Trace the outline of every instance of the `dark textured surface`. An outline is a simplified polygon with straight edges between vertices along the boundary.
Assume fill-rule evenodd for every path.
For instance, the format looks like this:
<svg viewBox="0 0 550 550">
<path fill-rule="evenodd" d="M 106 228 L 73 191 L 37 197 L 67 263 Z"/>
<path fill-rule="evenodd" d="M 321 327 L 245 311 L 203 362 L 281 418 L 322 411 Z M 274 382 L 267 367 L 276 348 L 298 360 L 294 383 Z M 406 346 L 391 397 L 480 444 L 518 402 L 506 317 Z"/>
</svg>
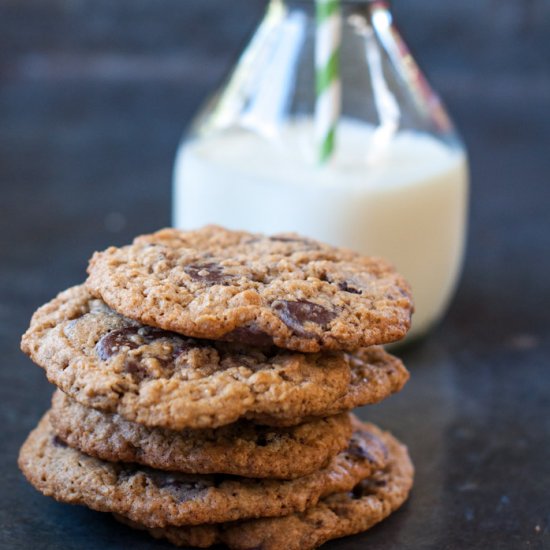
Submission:
<svg viewBox="0 0 550 550">
<path fill-rule="evenodd" d="M 550 96 L 550 7 L 547 1 L 471 0 L 451 2 L 394 0 L 396 16 L 412 48 L 450 108 L 469 146 L 473 179 L 470 236 L 464 276 L 452 308 L 441 326 L 423 342 L 401 352 L 413 375 L 403 394 L 363 413 L 408 442 L 419 472 L 412 498 L 403 510 L 368 534 L 326 545 L 335 549 L 537 549 L 550 548 L 550 254 L 549 190 Z M 171 165 L 180 133 L 205 94 L 225 72 L 262 11 L 263 1 L 154 0 L 0 0 L 0 351 L 1 498 L 0 548 L 18 549 L 166 548 L 170 547 L 120 527 L 107 516 L 58 504 L 39 495 L 24 481 L 15 464 L 18 448 L 47 405 L 51 391 L 42 374 L 18 350 L 18 341 L 34 309 L 62 289 L 83 279 L 86 261 L 92 250 L 129 241 L 134 234 L 150 231 L 169 223 Z"/>
</svg>

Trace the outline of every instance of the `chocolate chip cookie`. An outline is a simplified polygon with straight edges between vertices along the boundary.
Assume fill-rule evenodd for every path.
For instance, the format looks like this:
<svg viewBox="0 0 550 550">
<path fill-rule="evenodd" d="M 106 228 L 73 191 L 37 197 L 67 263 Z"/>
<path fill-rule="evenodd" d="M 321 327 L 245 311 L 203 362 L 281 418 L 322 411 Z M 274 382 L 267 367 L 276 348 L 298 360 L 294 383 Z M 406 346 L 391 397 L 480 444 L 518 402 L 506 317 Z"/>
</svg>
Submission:
<svg viewBox="0 0 550 550">
<path fill-rule="evenodd" d="M 215 523 L 247 518 L 280 516 L 295 512 L 302 512 L 330 494 L 349 491 L 362 479 L 385 466 L 387 462 L 387 450 L 382 440 L 365 425 L 355 421 L 353 435 L 346 449 L 332 459 L 328 466 L 311 474 L 292 480 L 251 479 L 222 475 L 195 475 L 167 472 L 134 465 L 111 463 L 90 457 L 65 444 L 56 436 L 47 413 L 20 449 L 19 466 L 29 481 L 41 492 L 63 502 L 85 505 L 95 510 L 118 513 L 150 528 L 172 525 L 194 525 L 204 523 Z"/>
<path fill-rule="evenodd" d="M 291 479 L 309 474 L 326 466 L 334 456 L 347 447 L 352 433 L 350 415 L 346 413 L 314 421 L 289 428 L 271 428 L 254 424 L 248 421 L 241 421 L 215 429 L 174 431 L 158 428 L 151 428 L 127 421 L 118 415 L 106 413 L 81 405 L 58 390 L 53 396 L 50 420 L 56 433 L 61 440 L 86 454 L 108 461 L 137 463 L 158 469 L 197 474 L 221 473 L 256 478 L 266 478 Z"/>
<path fill-rule="evenodd" d="M 356 406 L 377 402 L 401 388 L 409 376 L 401 362 L 378 347 L 366 348 L 351 354 L 340 352 L 327 352 L 320 354 L 304 354 L 272 347 L 253 347 L 235 343 L 199 340 L 143 325 L 115 312 L 80 285 L 66 291 L 34 313 L 30 328 L 22 338 L 22 349 L 45 370 L 49 380 L 82 405 L 117 414 L 129 421 L 176 430 L 187 428 L 215 428 L 244 418 L 274 425 L 293 425 L 313 417 L 333 415 Z"/>
<path fill-rule="evenodd" d="M 136 238 L 131 245 L 120 248 L 112 247 L 94 254 L 89 266 L 87 288 L 115 310 L 142 323 L 194 337 L 235 341 L 257 345 L 273 344 L 279 347 L 306 352 L 325 350 L 354 350 L 361 347 L 400 340 L 407 333 L 413 308 L 409 285 L 388 263 L 380 259 L 367 257 L 293 234 L 270 236 L 228 230 L 213 225 L 199 230 L 184 232 L 172 228 Z"/>
<path fill-rule="evenodd" d="M 207 547 L 217 544 L 224 544 L 233 550 L 311 550 L 329 540 L 355 534 L 370 528 L 384 519 L 401 506 L 408 497 L 413 481 L 413 467 L 406 448 L 387 432 L 381 432 L 370 424 L 368 429 L 384 442 L 389 456 L 386 466 L 360 482 L 351 491 L 330 495 L 302 513 L 295 513 L 281 517 L 248 520 L 218 525 L 201 525 L 189 527 L 167 527 L 147 530 L 156 538 L 164 538 L 179 546 Z M 148 529 L 120 515 L 115 515 L 118 520 L 137 529 Z"/>
</svg>

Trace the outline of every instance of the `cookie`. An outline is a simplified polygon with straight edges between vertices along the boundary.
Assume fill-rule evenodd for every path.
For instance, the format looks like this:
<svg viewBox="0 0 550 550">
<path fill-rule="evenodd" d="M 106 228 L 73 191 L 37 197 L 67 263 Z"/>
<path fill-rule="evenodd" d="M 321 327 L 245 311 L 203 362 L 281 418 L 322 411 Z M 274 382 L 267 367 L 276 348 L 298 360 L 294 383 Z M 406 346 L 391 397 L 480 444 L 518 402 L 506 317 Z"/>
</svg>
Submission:
<svg viewBox="0 0 550 550">
<path fill-rule="evenodd" d="M 326 466 L 335 455 L 346 448 L 352 434 L 351 420 L 348 413 L 321 419 L 289 428 L 271 428 L 254 424 L 248 421 L 242 421 L 215 429 L 174 431 L 158 428 L 151 428 L 125 420 L 117 414 L 104 413 L 81 405 L 58 390 L 53 396 L 50 420 L 56 433 L 61 440 L 84 453 L 107 461 L 136 463 L 158 469 L 197 474 L 221 473 L 256 478 L 266 478 L 291 479 L 309 474 Z"/>
<path fill-rule="evenodd" d="M 381 432 L 370 424 L 368 429 L 383 441 L 389 452 L 389 458 L 386 467 L 377 471 L 370 477 L 361 481 L 349 492 L 337 493 L 323 499 L 316 505 L 301 513 L 295 513 L 281 517 L 248 520 L 218 525 L 203 525 L 188 527 L 167 527 L 147 530 L 156 538 L 164 538 L 179 546 L 207 547 L 217 544 L 224 544 L 232 550 L 311 550 L 330 540 L 358 533 L 367 530 L 387 517 L 405 502 L 412 486 L 414 470 L 406 448 L 387 432 Z M 137 529 L 148 529 L 123 516 L 115 515 L 116 519 Z"/>
<path fill-rule="evenodd" d="M 120 248 L 112 247 L 94 254 L 88 269 L 87 287 L 115 310 L 144 324 L 199 338 L 238 341 L 255 345 L 273 344 L 279 347 L 305 352 L 317 352 L 321 350 L 351 350 L 375 344 L 383 344 L 401 339 L 407 333 L 413 308 L 410 289 L 404 279 L 384 260 L 367 257 L 293 234 L 270 236 L 228 230 L 214 225 L 186 233 L 173 228 L 136 238 L 131 245 Z"/>
<path fill-rule="evenodd" d="M 325 407 L 321 416 L 329 416 L 336 415 L 363 405 L 378 403 L 393 393 L 400 391 L 409 378 L 409 373 L 400 360 L 386 352 L 379 346 L 373 346 L 358 350 L 353 354 L 344 354 L 349 367 L 351 376 L 349 384 L 345 393 L 331 404 Z M 273 426 L 291 426 L 298 422 L 310 421 L 316 416 L 307 414 L 297 417 L 292 414 L 280 414 L 275 417 L 268 413 L 254 415 L 257 422 Z"/>
<path fill-rule="evenodd" d="M 258 420 L 275 425 L 297 424 L 308 418 L 332 415 L 363 404 L 378 402 L 401 388 L 408 378 L 408 373 L 400 361 L 377 347 L 363 349 L 351 356 L 341 352 L 326 352 L 322 354 L 303 354 L 273 347 L 252 347 L 233 343 L 199 340 L 142 325 L 113 311 L 100 300 L 93 298 L 83 286 L 76 286 L 62 293 L 35 313 L 22 340 L 22 349 L 45 370 L 49 380 L 82 405 L 117 414 L 132 422 L 175 430 L 213 428 L 232 423 L 240 419 Z"/>
<path fill-rule="evenodd" d="M 279 516 L 302 511 L 317 503 L 319 499 L 334 493 L 351 490 L 358 482 L 387 464 L 387 451 L 382 441 L 366 426 L 356 421 L 353 435 L 346 450 L 335 456 L 326 468 L 293 480 L 250 479 L 223 475 L 196 475 L 167 472 L 129 464 L 110 463 L 86 455 L 64 444 L 56 435 L 47 414 L 30 435 L 20 451 L 19 466 L 29 481 L 41 492 L 63 502 L 85 505 L 99 511 L 114 512 L 152 528 L 170 525 L 190 525 L 231 521 L 244 518 Z"/>
</svg>

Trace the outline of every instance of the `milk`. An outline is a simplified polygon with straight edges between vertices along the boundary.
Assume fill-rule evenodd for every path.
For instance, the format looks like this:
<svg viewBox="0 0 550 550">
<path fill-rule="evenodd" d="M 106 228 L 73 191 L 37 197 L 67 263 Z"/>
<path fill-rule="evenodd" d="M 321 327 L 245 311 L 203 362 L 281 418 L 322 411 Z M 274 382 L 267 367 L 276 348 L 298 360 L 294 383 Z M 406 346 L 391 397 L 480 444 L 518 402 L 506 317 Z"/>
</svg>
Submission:
<svg viewBox="0 0 550 550">
<path fill-rule="evenodd" d="M 176 227 L 189 229 L 213 222 L 231 228 L 269 233 L 293 231 L 339 246 L 344 246 L 368 255 L 380 255 L 391 260 L 412 285 L 416 308 L 411 335 L 420 335 L 442 315 L 453 291 L 463 256 L 467 202 L 467 163 L 462 149 L 448 146 L 427 134 L 400 131 L 382 145 L 376 131 L 369 125 L 344 119 L 339 123 L 336 153 L 327 166 L 319 167 L 315 161 L 312 120 L 304 119 L 285 125 L 277 135 L 266 139 L 244 129 L 232 129 L 211 137 L 193 140 L 183 144 L 177 155 L 174 177 L 173 221 Z"/>
</svg>

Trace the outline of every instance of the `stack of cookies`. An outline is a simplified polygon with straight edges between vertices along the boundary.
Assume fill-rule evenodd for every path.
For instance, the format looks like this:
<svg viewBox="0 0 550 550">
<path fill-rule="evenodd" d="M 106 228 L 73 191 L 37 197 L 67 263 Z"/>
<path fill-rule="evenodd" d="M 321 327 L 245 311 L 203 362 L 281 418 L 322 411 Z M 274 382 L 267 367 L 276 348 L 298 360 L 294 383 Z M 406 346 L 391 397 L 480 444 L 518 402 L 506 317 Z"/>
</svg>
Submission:
<svg viewBox="0 0 550 550">
<path fill-rule="evenodd" d="M 85 284 L 67 290 L 35 312 L 21 347 L 57 387 L 51 407 L 21 448 L 19 464 L 26 477 L 38 490 L 61 501 L 112 513 L 119 521 L 179 545 L 205 547 L 220 543 L 236 549 L 299 550 L 314 548 L 328 540 L 363 531 L 388 516 L 406 500 L 412 484 L 413 469 L 405 447 L 390 434 L 355 418 L 349 411 L 355 407 L 378 402 L 401 389 L 409 376 L 402 363 L 379 346 L 402 338 L 409 328 L 412 305 L 408 284 L 386 263 L 291 234 L 269 237 L 210 226 L 190 233 L 169 229 L 136 238 L 132 245 L 93 254 Z"/>
</svg>

